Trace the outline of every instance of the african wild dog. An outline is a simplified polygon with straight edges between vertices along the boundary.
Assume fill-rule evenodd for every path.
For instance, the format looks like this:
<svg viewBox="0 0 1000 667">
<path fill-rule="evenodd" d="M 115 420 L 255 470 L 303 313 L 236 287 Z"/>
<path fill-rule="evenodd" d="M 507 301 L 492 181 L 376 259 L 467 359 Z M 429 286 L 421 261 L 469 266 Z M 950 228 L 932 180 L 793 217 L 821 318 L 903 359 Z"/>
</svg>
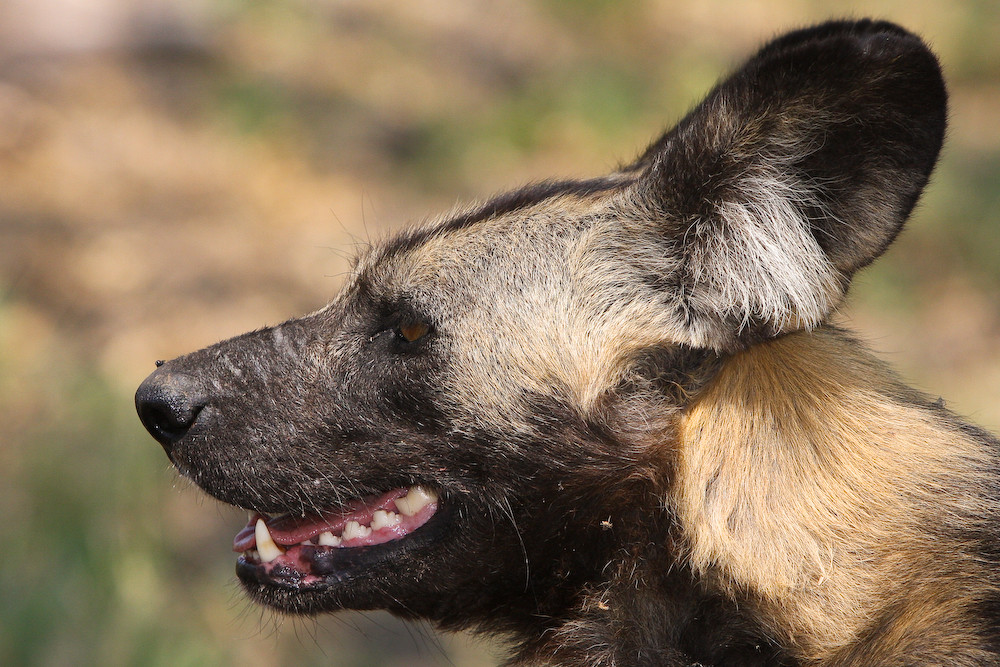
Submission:
<svg viewBox="0 0 1000 667">
<path fill-rule="evenodd" d="M 827 324 L 855 272 L 883 253 L 909 215 L 936 161 L 945 128 L 946 95 L 936 59 L 918 38 L 889 23 L 833 22 L 772 41 L 635 161 L 600 179 L 537 184 L 397 236 L 363 253 L 339 297 L 316 313 L 223 342 L 161 365 L 137 390 L 138 413 L 180 471 L 217 498 L 250 510 L 252 519 L 236 539 L 238 576 L 253 599 L 289 613 L 312 614 L 345 608 L 376 609 L 509 638 L 513 665 L 667 665 L 978 666 L 1000 664 L 997 440 L 904 385 L 846 332 Z"/>
</svg>

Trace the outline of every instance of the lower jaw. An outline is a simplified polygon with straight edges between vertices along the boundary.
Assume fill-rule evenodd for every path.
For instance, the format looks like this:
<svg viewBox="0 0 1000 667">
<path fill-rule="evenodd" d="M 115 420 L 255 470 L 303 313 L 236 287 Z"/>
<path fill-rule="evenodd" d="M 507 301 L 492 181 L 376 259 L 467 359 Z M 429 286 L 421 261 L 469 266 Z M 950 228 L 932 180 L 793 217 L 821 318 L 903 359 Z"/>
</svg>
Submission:
<svg viewBox="0 0 1000 667">
<path fill-rule="evenodd" d="M 322 590 L 363 574 L 369 569 L 390 557 L 395 544 L 387 543 L 370 547 L 338 548 L 328 548 L 308 545 L 298 546 L 288 550 L 284 556 L 277 560 L 265 563 L 242 556 L 237 560 L 237 574 L 244 583 L 298 590 Z M 291 563 L 308 564 L 297 567 Z"/>
<path fill-rule="evenodd" d="M 361 599 L 365 595 L 338 595 L 334 586 L 323 584 L 305 587 L 297 585 L 277 583 L 269 578 L 258 580 L 254 571 L 256 566 L 245 564 L 244 559 L 240 559 L 236 569 L 242 585 L 251 600 L 256 603 L 276 610 L 282 613 L 297 615 L 310 615 L 335 611 L 348 608 L 360 609 L 365 608 L 376 608 L 375 606 L 365 607 Z"/>
<path fill-rule="evenodd" d="M 342 608 L 370 609 L 382 606 L 369 599 L 366 582 L 379 581 L 378 590 L 392 590 L 392 581 L 407 577 L 406 572 L 413 571 L 410 561 L 426 561 L 431 555 L 429 548 L 438 548 L 445 539 L 454 513 L 446 508 L 439 510 L 428 522 L 412 533 L 400 539 L 374 545 L 345 548 L 335 548 L 307 545 L 299 545 L 287 550 L 283 556 L 269 563 L 242 556 L 237 560 L 236 573 L 245 588 L 256 601 L 290 613 L 315 613 Z"/>
</svg>

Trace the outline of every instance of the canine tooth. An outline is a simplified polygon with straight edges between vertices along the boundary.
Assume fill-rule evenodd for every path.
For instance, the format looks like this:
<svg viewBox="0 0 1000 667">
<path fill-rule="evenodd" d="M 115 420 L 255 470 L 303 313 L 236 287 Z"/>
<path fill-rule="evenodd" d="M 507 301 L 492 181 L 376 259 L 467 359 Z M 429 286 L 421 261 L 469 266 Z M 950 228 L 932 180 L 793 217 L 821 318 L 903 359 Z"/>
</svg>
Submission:
<svg viewBox="0 0 1000 667">
<path fill-rule="evenodd" d="M 396 506 L 400 513 L 406 516 L 412 516 L 416 514 L 427 505 L 437 500 L 437 496 L 433 492 L 428 490 L 421 486 L 413 486 L 409 490 L 406 496 L 401 498 L 396 499 Z"/>
<path fill-rule="evenodd" d="M 361 526 L 357 521 L 351 520 L 346 523 L 342 533 L 342 539 L 346 540 L 366 537 L 372 533 L 371 528 L 367 526 Z"/>
<path fill-rule="evenodd" d="M 341 537 L 333 535 L 331 531 L 323 531 L 318 537 L 318 544 L 322 546 L 330 546 L 335 547 L 340 545 L 342 541 Z"/>
<path fill-rule="evenodd" d="M 258 519 L 255 528 L 255 537 L 258 551 L 262 562 L 269 563 L 285 552 L 272 540 L 264 519 Z"/>
</svg>

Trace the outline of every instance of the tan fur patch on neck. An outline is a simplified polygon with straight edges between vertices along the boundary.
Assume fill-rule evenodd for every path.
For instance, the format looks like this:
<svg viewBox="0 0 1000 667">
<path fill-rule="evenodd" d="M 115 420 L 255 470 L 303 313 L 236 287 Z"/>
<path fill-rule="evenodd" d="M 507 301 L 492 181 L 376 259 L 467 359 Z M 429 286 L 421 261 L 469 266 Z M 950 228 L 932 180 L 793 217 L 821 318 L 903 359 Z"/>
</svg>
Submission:
<svg viewBox="0 0 1000 667">
<path fill-rule="evenodd" d="M 836 329 L 822 328 L 791 335 L 753 348 L 730 359 L 703 396 L 680 418 L 677 474 L 673 498 L 693 568 L 702 575 L 714 575 L 726 586 L 761 598 L 774 615 L 774 630 L 815 658 L 853 641 L 883 603 L 918 570 L 930 567 L 938 554 L 956 545 L 938 545 L 927 525 L 939 525 L 950 516 L 963 515 L 976 472 L 985 468 L 980 447 L 915 402 L 916 394 L 902 387 L 886 369 Z"/>
</svg>

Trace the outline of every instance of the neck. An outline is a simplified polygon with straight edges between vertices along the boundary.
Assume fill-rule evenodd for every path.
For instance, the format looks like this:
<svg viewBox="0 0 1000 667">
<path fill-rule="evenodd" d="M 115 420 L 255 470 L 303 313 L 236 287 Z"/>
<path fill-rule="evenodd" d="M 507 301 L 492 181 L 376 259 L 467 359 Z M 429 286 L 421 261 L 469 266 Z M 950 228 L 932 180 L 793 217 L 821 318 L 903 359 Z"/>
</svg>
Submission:
<svg viewBox="0 0 1000 667">
<path fill-rule="evenodd" d="M 901 383 L 859 345 L 838 329 L 822 328 L 783 337 L 736 355 L 725 364 L 711 384 L 680 420 L 677 471 L 673 497 L 689 563 L 695 572 L 720 584 L 724 590 L 747 592 L 761 601 L 774 636 L 800 647 L 805 658 L 818 659 L 855 640 L 907 577 L 925 566 L 935 571 L 937 516 L 953 504 L 957 513 L 969 480 L 970 460 L 984 461 L 983 447 L 960 430 L 953 417 Z"/>
</svg>

